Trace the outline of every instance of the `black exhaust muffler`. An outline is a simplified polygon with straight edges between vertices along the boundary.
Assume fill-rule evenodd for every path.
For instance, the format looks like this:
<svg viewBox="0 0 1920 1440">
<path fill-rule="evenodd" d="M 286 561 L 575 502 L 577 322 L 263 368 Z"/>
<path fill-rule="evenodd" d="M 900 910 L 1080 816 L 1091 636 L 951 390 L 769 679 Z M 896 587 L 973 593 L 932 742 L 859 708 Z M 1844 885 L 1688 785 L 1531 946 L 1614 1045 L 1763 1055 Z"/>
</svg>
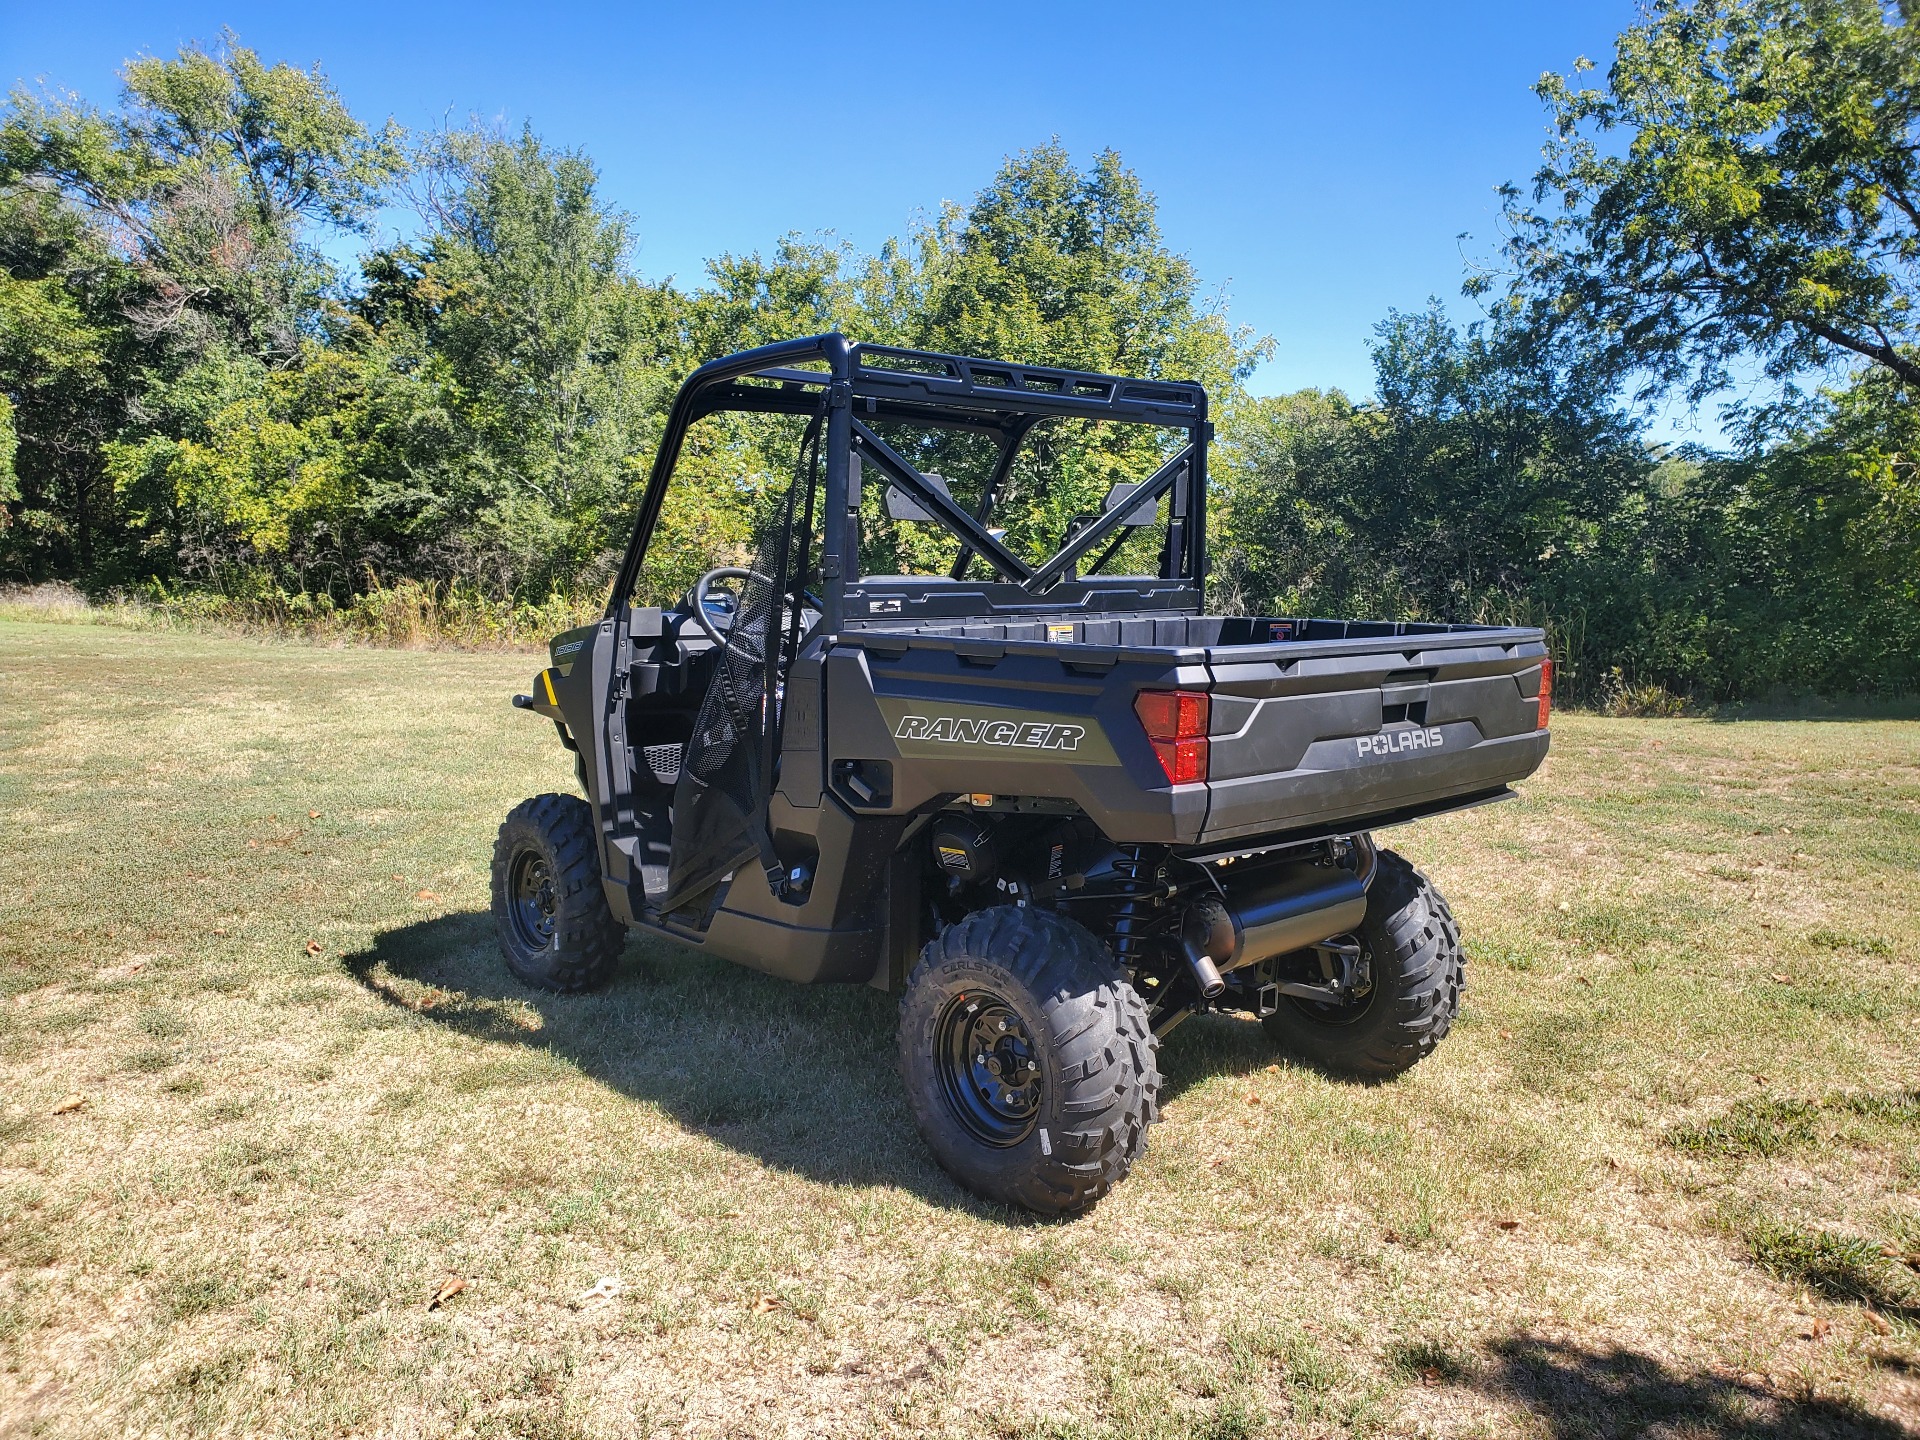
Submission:
<svg viewBox="0 0 1920 1440">
<path fill-rule="evenodd" d="M 1255 871 L 1243 879 L 1227 878 L 1224 896 L 1210 896 L 1189 906 L 1184 918 L 1180 946 L 1202 996 L 1211 1001 L 1225 990 L 1224 974 L 1322 942 L 1360 927 L 1377 856 L 1370 838 L 1353 836 L 1353 869 L 1298 863 Z"/>
</svg>

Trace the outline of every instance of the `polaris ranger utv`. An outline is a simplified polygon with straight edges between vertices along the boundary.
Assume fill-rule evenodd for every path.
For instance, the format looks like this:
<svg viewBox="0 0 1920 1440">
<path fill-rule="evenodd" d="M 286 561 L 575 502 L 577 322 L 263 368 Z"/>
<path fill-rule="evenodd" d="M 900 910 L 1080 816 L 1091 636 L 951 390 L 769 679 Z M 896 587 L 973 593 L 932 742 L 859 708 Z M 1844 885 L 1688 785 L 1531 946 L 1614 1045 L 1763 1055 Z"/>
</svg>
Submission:
<svg viewBox="0 0 1920 1440">
<path fill-rule="evenodd" d="M 1257 1016 L 1279 1044 L 1328 1069 L 1382 1078 L 1408 1069 L 1447 1034 L 1464 980 L 1459 932 L 1438 890 L 1370 831 L 1508 796 L 1547 754 L 1550 663 L 1538 629 L 1203 614 L 1209 414 L 1202 387 L 859 345 L 832 334 L 762 347 L 701 366 L 678 392 L 604 617 L 551 642 L 551 664 L 515 702 L 554 721 L 586 796 L 543 795 L 517 806 L 500 829 L 492 867 L 492 907 L 507 965 L 529 985 L 574 991 L 606 981 L 632 928 L 795 981 L 865 983 L 900 995 L 899 1064 L 921 1131 L 942 1167 L 978 1195 L 1053 1215 L 1083 1211 L 1126 1175 L 1157 1115 L 1157 1039 L 1197 1011 Z M 763 509 L 753 563 L 710 569 L 671 607 L 636 604 L 636 592 L 691 426 L 719 413 L 784 416 L 798 448 L 792 478 Z M 1034 515 L 1032 447 L 1059 425 L 1146 427 L 1138 474 L 1068 521 L 1051 555 L 1022 554 L 1010 538 L 1010 492 Z M 947 547 L 918 574 L 866 574 L 875 531 L 891 524 Z M 979 460 L 971 478 L 931 471 L 958 455 Z"/>
</svg>

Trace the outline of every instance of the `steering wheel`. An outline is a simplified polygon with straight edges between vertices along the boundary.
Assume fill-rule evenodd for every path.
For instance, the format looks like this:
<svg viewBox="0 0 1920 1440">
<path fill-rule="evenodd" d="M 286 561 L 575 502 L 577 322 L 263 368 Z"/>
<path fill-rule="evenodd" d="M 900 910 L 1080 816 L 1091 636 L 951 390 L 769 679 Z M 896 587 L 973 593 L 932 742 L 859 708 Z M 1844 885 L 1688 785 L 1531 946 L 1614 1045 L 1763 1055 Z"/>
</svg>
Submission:
<svg viewBox="0 0 1920 1440">
<path fill-rule="evenodd" d="M 692 585 L 683 600 L 683 606 L 716 646 L 724 644 L 725 635 L 715 624 L 708 611 L 709 591 L 721 579 L 742 582 L 755 577 L 755 572 L 739 567 L 720 567 L 704 573 Z"/>
<path fill-rule="evenodd" d="M 707 608 L 708 592 L 718 581 L 727 580 L 742 582 L 752 579 L 765 584 L 770 583 L 766 577 L 742 567 L 719 567 L 701 575 L 687 593 L 684 603 L 694 620 L 717 646 L 725 644 L 725 635 L 715 623 Z M 817 611 L 824 609 L 821 601 L 809 591 L 802 591 L 801 596 L 803 603 Z"/>
</svg>

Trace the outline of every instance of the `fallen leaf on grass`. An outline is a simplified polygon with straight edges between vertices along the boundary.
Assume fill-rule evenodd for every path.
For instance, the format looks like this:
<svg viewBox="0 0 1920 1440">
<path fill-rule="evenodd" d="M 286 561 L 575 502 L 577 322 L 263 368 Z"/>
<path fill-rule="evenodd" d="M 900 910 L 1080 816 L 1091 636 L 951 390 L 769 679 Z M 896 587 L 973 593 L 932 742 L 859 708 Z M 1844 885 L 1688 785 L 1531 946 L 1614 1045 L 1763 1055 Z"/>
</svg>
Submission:
<svg viewBox="0 0 1920 1440">
<path fill-rule="evenodd" d="M 582 1294 L 579 1298 L 581 1303 L 612 1300 L 622 1293 L 624 1287 L 620 1277 L 611 1275 L 601 1277 L 594 1286 Z"/>
<path fill-rule="evenodd" d="M 784 1302 L 778 1297 L 768 1294 L 763 1294 L 753 1303 L 752 1310 L 754 1314 L 764 1314 L 782 1308 Z"/>
<path fill-rule="evenodd" d="M 85 1096 L 78 1094 L 72 1094 L 59 1101 L 52 1109 L 51 1114 L 58 1115 L 75 1112 L 85 1108 L 89 1102 Z"/>
<path fill-rule="evenodd" d="M 324 948 L 319 942 L 311 940 L 306 943 L 305 950 L 307 954 L 316 956 L 322 953 Z"/>
<path fill-rule="evenodd" d="M 1790 975 L 1783 973 L 1773 973 L 1770 977 L 1771 980 L 1778 984 L 1791 986 L 1794 982 Z"/>
<path fill-rule="evenodd" d="M 1892 1333 L 1890 1324 L 1874 1310 L 1870 1308 L 1864 1312 L 1867 1322 L 1879 1336 L 1886 1336 Z"/>
<path fill-rule="evenodd" d="M 467 1282 L 463 1277 L 449 1274 L 425 1307 L 430 1311 L 441 1307 L 454 1296 L 467 1289 Z"/>
<path fill-rule="evenodd" d="M 1512 1038 L 1512 1032 L 1508 1029 L 1501 1029 L 1499 1032 L 1499 1039 L 1508 1040 Z"/>
<path fill-rule="evenodd" d="M 1902 1251 L 1896 1246 L 1889 1245 L 1882 1247 L 1880 1254 L 1884 1257 L 1893 1259 L 1912 1268 L 1920 1269 L 1920 1252 L 1911 1253 Z"/>
<path fill-rule="evenodd" d="M 1384 1232 L 1383 1237 L 1384 1242 L 1388 1244 L 1399 1244 L 1402 1238 L 1396 1230 L 1389 1228 Z"/>
<path fill-rule="evenodd" d="M 317 810 L 309 810 L 309 819 L 317 819 L 321 817 L 321 812 Z"/>
<path fill-rule="evenodd" d="M 442 898 L 438 893 L 426 889 L 422 889 L 416 892 L 414 899 L 421 901 L 436 901 Z"/>
<path fill-rule="evenodd" d="M 1514 1219 L 1504 1219 L 1496 1222 L 1498 1228 L 1503 1231 L 1510 1232 L 1517 1230 L 1519 1228 L 1520 1222 Z"/>
<path fill-rule="evenodd" d="M 1266 1065 L 1265 1073 L 1279 1073 L 1281 1068 L 1277 1063 Z"/>
<path fill-rule="evenodd" d="M 1247 1096 L 1247 1103 L 1250 1105 L 1259 1105 L 1261 1099 L 1257 1093 L 1250 1092 Z"/>
<path fill-rule="evenodd" d="M 723 1212 L 720 1218 L 727 1219 L 735 1219 L 744 1218 L 744 1211 L 737 1209 L 732 1209 Z"/>
<path fill-rule="evenodd" d="M 1437 1367 L 1427 1366 L 1420 1369 L 1420 1379 L 1423 1386 L 1431 1387 L 1439 1385 L 1442 1380 L 1442 1373 Z"/>
<path fill-rule="evenodd" d="M 1802 1340 L 1811 1341 L 1823 1338 L 1831 1329 L 1830 1322 L 1823 1317 L 1813 1319 L 1808 1329 L 1799 1335 Z"/>
<path fill-rule="evenodd" d="M 1590 977 L 1583 975 L 1576 975 L 1574 978 L 1575 983 L 1590 987 L 1593 983 Z"/>
</svg>

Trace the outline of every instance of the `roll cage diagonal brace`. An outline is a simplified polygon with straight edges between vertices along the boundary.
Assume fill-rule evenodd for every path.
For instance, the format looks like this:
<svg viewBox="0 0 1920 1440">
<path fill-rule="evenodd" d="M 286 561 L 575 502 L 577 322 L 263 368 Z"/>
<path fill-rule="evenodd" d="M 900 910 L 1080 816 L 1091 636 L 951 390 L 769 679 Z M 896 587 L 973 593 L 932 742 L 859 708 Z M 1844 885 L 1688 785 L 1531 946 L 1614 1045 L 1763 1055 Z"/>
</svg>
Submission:
<svg viewBox="0 0 1920 1440">
<path fill-rule="evenodd" d="M 925 477 L 864 424 L 856 420 L 853 425 L 854 436 L 864 458 L 870 456 L 893 480 L 923 506 L 938 516 L 952 532 L 1010 580 L 1025 583 L 1035 574 L 1033 568 L 1007 550 L 983 525 Z"/>
<path fill-rule="evenodd" d="M 1059 580 L 1084 554 L 1123 526 L 1128 516 L 1145 504 L 1156 502 L 1182 474 L 1195 455 L 1195 446 L 1184 447 L 1150 476 L 1124 503 L 1108 510 L 1064 545 L 1043 565 L 1021 581 L 1024 589 L 1039 594 Z"/>
</svg>

